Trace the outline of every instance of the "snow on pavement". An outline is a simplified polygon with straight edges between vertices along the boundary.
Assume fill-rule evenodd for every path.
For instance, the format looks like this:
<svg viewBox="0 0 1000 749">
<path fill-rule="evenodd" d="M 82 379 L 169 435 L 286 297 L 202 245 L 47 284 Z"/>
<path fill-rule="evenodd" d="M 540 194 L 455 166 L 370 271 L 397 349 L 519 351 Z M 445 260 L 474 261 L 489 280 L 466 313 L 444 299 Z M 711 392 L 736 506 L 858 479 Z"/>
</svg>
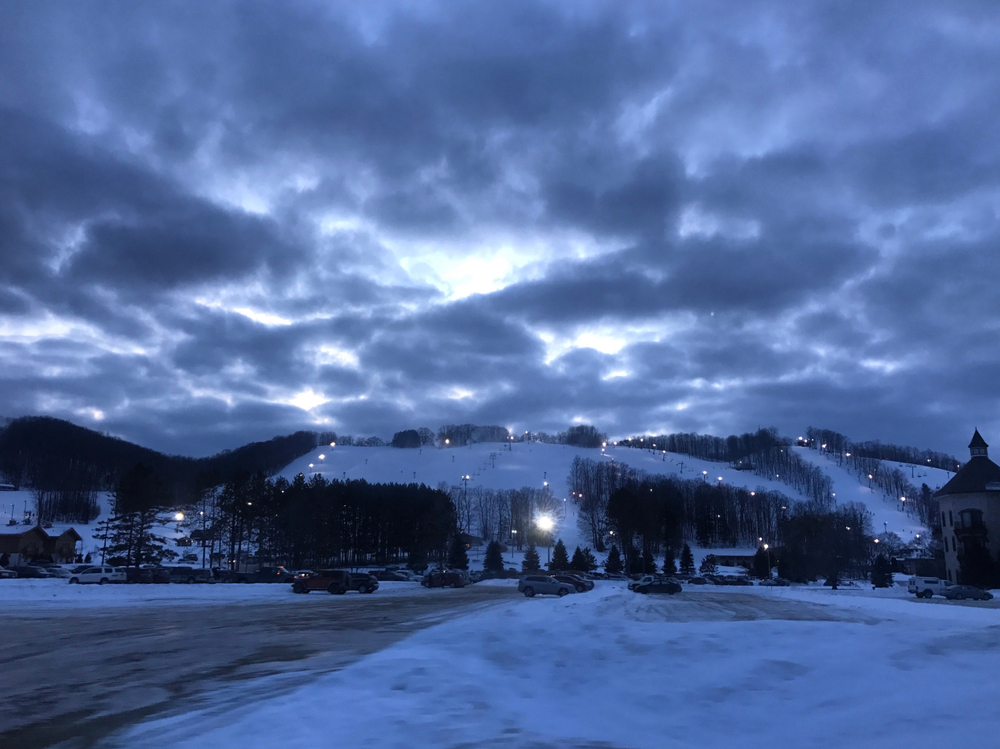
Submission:
<svg viewBox="0 0 1000 749">
<path fill-rule="evenodd" d="M 589 594 L 516 601 L 436 626 L 311 684 L 283 691 L 277 677 L 239 685 L 240 700 L 206 697 L 200 709 L 141 724 L 118 737 L 118 747 L 249 749 L 332 747 L 581 746 L 598 742 L 632 748 L 750 746 L 907 748 L 981 745 L 1000 730 L 1000 717 L 989 684 L 1000 666 L 997 608 L 922 605 L 890 591 L 885 596 L 839 595 L 840 591 L 748 589 L 731 595 L 749 602 L 808 596 L 825 606 L 801 605 L 808 617 L 752 620 L 670 621 L 672 611 L 706 596 L 702 593 L 655 600 L 626 592 L 620 585 L 605 583 Z"/>
<path fill-rule="evenodd" d="M 294 605 L 304 605 L 300 602 L 330 595 L 324 592 L 306 595 L 293 595 L 288 584 L 275 583 L 271 584 L 134 584 L 82 585 L 70 584 L 64 579 L 15 579 L 0 581 L 0 608 L 7 610 L 46 610 L 64 608 L 78 609 L 91 607 L 101 609 L 156 605 L 223 604 L 254 604 L 288 599 Z M 417 582 L 380 582 L 378 590 L 373 595 L 379 596 L 412 594 L 424 590 Z M 438 594 L 445 589 L 436 589 L 425 593 Z M 361 595 L 350 593 L 345 598 L 350 599 Z"/>
</svg>

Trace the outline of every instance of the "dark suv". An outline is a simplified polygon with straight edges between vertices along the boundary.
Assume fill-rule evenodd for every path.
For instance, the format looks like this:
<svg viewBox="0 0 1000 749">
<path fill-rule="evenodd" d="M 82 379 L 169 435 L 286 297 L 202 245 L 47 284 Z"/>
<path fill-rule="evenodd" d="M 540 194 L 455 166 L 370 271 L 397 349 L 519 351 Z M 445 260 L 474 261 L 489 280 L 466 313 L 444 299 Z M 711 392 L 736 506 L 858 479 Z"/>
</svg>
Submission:
<svg viewBox="0 0 1000 749">
<path fill-rule="evenodd" d="M 449 571 L 435 570 L 424 577 L 421 581 L 421 585 L 428 588 L 443 587 L 463 588 L 467 583 L 467 579 L 463 574 L 453 571 Z"/>
<path fill-rule="evenodd" d="M 291 587 L 294 593 L 308 593 L 313 590 L 325 590 L 332 594 L 342 595 L 349 590 L 355 590 L 363 594 L 370 594 L 379 588 L 379 582 L 375 577 L 367 573 L 354 573 L 344 570 L 321 570 L 307 574 L 295 577 Z"/>
<path fill-rule="evenodd" d="M 188 584 L 201 583 L 215 583 L 210 570 L 191 567 L 189 566 L 174 566 L 169 568 L 170 580 L 173 583 L 184 583 Z"/>
<path fill-rule="evenodd" d="M 572 574 L 562 573 L 557 573 L 552 575 L 557 581 L 573 585 L 577 593 L 593 590 L 594 586 L 593 582 Z"/>
</svg>

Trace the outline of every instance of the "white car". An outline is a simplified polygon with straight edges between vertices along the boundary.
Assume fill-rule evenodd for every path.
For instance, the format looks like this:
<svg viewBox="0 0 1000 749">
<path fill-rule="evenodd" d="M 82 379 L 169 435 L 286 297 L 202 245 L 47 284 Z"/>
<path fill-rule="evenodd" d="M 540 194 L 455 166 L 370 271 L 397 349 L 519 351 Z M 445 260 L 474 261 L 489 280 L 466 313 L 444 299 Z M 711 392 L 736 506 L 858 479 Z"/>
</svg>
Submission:
<svg viewBox="0 0 1000 749">
<path fill-rule="evenodd" d="M 73 574 L 69 579 L 69 584 L 79 584 L 94 583 L 98 584 L 117 583 L 126 583 L 126 574 L 124 568 L 108 566 L 91 566 Z"/>
<path fill-rule="evenodd" d="M 908 585 L 908 592 L 914 594 L 919 598 L 930 598 L 936 595 L 944 595 L 944 589 L 952 585 L 948 581 L 937 578 L 929 577 L 918 577 L 914 576 L 909 578 Z"/>
</svg>

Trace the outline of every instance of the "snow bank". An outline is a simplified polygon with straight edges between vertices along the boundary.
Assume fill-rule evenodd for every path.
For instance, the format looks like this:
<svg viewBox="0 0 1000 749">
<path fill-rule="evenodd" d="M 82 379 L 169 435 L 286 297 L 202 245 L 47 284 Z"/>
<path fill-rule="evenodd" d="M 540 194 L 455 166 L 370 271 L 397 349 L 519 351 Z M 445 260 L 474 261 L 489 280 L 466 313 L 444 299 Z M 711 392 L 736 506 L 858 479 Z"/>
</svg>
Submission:
<svg viewBox="0 0 1000 749">
<path fill-rule="evenodd" d="M 160 719 L 131 730 L 119 739 L 119 747 L 270 749 L 277 746 L 330 747 L 580 746 L 598 742 L 636 748 L 753 746 L 901 748 L 983 744 L 1000 726 L 991 690 L 984 688 L 1000 666 L 995 609 L 921 605 L 888 597 L 826 594 L 825 602 L 841 611 L 841 620 L 667 621 L 672 607 L 688 605 L 683 598 L 654 599 L 630 594 L 619 585 L 604 583 L 590 594 L 516 601 L 420 632 L 399 644 L 301 688 L 281 693 L 281 680 L 265 679 L 239 686 L 240 700 L 214 695 L 201 711 Z M 749 589 L 734 596 L 813 596 L 813 590 L 771 591 Z M 851 622 L 853 598 L 875 604 Z M 905 604 L 905 615 L 871 616 Z"/>
<path fill-rule="evenodd" d="M 331 597 L 327 593 L 293 594 L 288 584 L 156 584 L 126 585 L 122 584 L 96 585 L 74 585 L 65 580 L 20 579 L 8 580 L 0 580 L 0 606 L 6 610 L 81 608 L 93 607 L 103 609 L 155 605 L 217 604 L 236 603 L 254 604 L 279 600 L 295 605 L 304 605 L 305 601 Z M 436 595 L 441 590 L 425 591 L 418 583 L 400 582 L 380 582 L 379 588 L 373 595 L 380 596 L 413 594 L 419 592 Z M 349 593 L 337 600 L 348 600 L 359 596 Z"/>
</svg>

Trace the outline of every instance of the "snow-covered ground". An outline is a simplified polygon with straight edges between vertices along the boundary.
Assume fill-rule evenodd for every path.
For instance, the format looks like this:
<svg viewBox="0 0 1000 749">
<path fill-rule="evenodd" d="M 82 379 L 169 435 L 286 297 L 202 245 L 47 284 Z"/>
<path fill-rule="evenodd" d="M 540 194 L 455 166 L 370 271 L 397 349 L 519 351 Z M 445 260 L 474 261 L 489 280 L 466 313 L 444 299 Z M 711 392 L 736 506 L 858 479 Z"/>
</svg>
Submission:
<svg viewBox="0 0 1000 749">
<path fill-rule="evenodd" d="M 611 746 L 632 748 L 765 746 L 906 748 L 996 745 L 1000 720 L 989 685 L 1000 666 L 996 628 L 1000 610 L 990 606 L 935 605 L 904 598 L 900 590 L 845 592 L 813 588 L 728 590 L 729 608 L 701 591 L 687 590 L 677 597 L 655 598 L 630 594 L 619 584 L 603 583 L 591 594 L 517 600 L 425 630 L 383 651 L 304 686 L 285 677 L 269 677 L 208 695 L 190 710 L 131 728 L 113 742 L 122 747 L 271 749 L 275 747 L 554 747 Z M 748 614 L 771 611 L 773 618 L 729 617 L 742 601 Z"/>
<path fill-rule="evenodd" d="M 13 580 L 0 580 L 0 607 L 16 607 L 18 611 L 68 608 L 77 609 L 91 607 L 103 609 L 158 605 L 228 604 L 234 603 L 251 605 L 282 600 L 293 606 L 310 605 L 305 602 L 319 598 L 328 598 L 330 594 L 314 595 L 295 595 L 287 584 L 201 584 L 87 585 L 74 585 L 63 579 L 17 579 Z M 380 582 L 378 590 L 372 594 L 381 597 L 419 593 L 432 595 L 449 594 L 451 589 L 424 590 L 417 582 Z M 349 600 L 360 597 L 360 594 L 349 593 L 339 600 Z"/>
</svg>

